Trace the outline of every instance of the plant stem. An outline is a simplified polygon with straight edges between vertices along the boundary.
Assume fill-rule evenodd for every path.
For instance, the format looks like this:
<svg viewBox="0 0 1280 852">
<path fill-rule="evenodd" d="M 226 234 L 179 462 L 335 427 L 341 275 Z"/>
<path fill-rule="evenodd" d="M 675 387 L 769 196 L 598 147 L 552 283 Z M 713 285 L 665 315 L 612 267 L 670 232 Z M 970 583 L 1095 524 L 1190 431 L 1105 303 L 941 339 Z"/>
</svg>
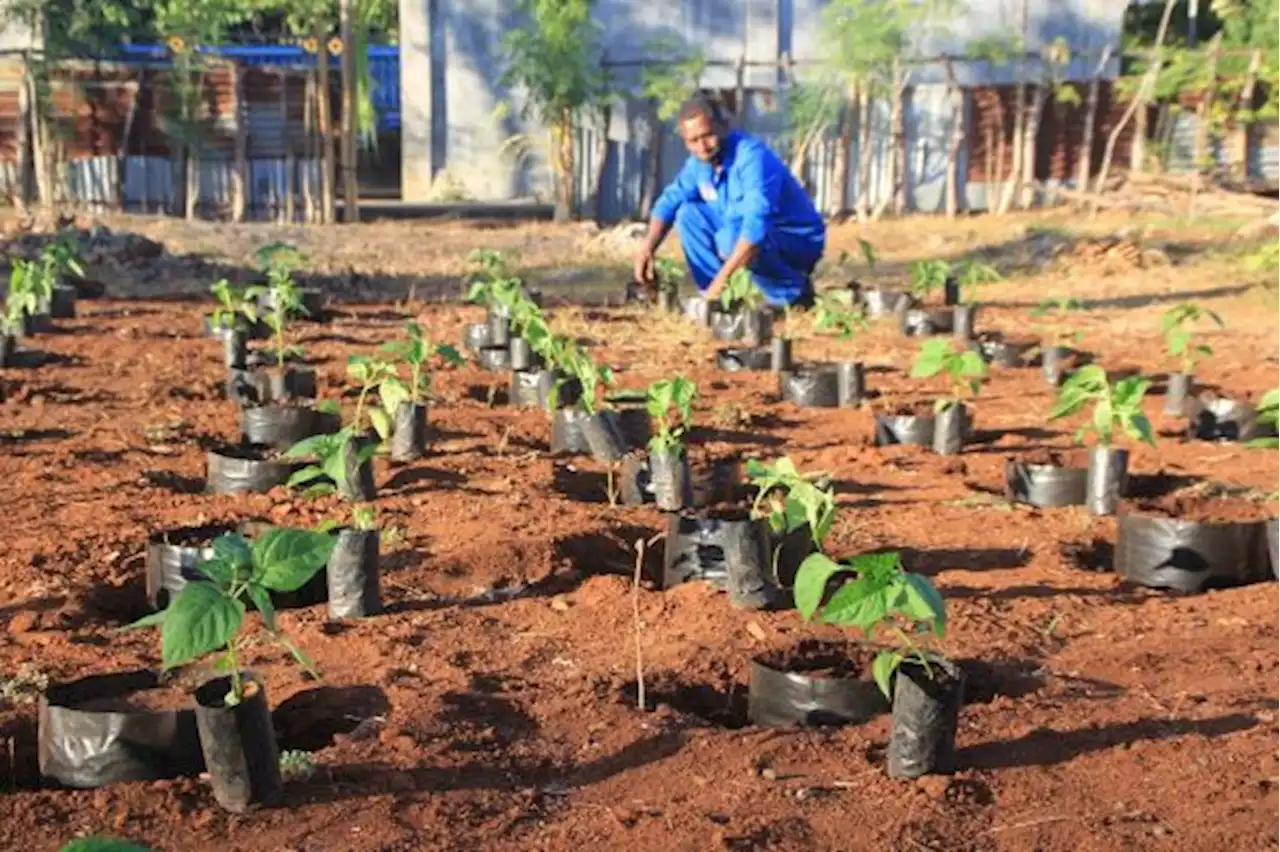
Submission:
<svg viewBox="0 0 1280 852">
<path fill-rule="evenodd" d="M 243 685 L 233 639 L 227 643 L 227 659 L 229 664 L 231 687 L 231 694 L 235 699 L 235 703 L 239 703 L 243 699 L 244 695 Z"/>
</svg>

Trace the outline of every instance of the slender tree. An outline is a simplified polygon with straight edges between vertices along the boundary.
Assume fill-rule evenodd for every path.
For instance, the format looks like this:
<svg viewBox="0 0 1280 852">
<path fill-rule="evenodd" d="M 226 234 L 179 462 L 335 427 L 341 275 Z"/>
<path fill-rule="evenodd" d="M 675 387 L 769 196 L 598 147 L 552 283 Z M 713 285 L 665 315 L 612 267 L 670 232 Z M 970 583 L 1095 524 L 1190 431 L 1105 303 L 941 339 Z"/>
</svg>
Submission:
<svg viewBox="0 0 1280 852">
<path fill-rule="evenodd" d="M 599 61 L 599 29 L 593 18 L 594 0 L 519 0 L 518 7 L 524 18 L 523 24 L 507 33 L 503 41 L 509 61 L 502 78 L 503 85 L 522 88 L 525 99 L 521 114 L 525 118 L 534 117 L 546 126 L 551 136 L 551 164 L 555 185 L 555 217 L 557 221 L 569 220 L 574 214 L 576 192 L 575 173 L 575 132 L 585 112 L 612 97 L 609 80 Z"/>
</svg>

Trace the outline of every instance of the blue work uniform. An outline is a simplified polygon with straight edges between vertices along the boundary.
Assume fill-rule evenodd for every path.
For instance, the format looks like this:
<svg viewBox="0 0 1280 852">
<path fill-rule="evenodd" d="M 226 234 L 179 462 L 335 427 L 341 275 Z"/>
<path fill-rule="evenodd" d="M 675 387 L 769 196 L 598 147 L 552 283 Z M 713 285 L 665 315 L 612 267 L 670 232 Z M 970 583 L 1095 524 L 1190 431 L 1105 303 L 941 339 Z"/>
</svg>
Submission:
<svg viewBox="0 0 1280 852">
<path fill-rule="evenodd" d="M 751 266 L 752 277 L 770 305 L 778 305 L 806 301 L 812 296 L 811 274 L 825 248 L 826 225 L 804 189 L 783 162 L 761 139 L 735 130 L 722 139 L 722 155 L 718 167 L 690 156 L 675 179 L 664 189 L 652 208 L 651 216 L 667 224 L 675 223 L 689 268 L 700 292 L 706 290 L 741 237 L 759 248 Z"/>
</svg>

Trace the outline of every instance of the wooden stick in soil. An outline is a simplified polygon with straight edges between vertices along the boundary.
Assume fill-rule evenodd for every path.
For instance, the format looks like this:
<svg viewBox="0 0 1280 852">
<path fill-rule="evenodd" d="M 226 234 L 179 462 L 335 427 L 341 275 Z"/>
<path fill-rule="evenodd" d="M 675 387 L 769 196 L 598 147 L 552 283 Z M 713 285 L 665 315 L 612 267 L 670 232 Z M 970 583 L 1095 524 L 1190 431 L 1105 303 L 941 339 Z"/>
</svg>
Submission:
<svg viewBox="0 0 1280 852">
<path fill-rule="evenodd" d="M 636 559 L 633 580 L 632 600 L 633 604 L 633 624 L 634 632 L 637 687 L 637 707 L 642 711 L 646 709 L 646 694 L 644 678 L 642 642 L 642 628 L 640 614 L 639 594 L 646 543 L 643 538 L 638 538 L 635 543 Z"/>
</svg>

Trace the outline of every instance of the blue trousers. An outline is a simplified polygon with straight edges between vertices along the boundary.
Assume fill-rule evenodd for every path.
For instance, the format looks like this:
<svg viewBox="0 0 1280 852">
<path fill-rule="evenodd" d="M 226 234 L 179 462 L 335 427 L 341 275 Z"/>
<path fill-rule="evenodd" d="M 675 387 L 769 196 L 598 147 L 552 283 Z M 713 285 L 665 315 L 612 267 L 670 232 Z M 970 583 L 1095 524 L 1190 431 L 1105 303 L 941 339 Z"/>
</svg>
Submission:
<svg viewBox="0 0 1280 852">
<path fill-rule="evenodd" d="M 825 239 L 781 233 L 770 233 L 759 247 L 758 254 L 751 264 L 753 281 L 770 305 L 792 304 L 811 299 L 813 291 L 811 275 L 822 254 Z M 681 205 L 676 216 L 676 226 L 687 263 L 699 291 L 705 291 L 737 244 L 741 229 L 741 220 L 723 219 L 720 213 L 709 205 L 698 201 L 688 201 Z"/>
</svg>

